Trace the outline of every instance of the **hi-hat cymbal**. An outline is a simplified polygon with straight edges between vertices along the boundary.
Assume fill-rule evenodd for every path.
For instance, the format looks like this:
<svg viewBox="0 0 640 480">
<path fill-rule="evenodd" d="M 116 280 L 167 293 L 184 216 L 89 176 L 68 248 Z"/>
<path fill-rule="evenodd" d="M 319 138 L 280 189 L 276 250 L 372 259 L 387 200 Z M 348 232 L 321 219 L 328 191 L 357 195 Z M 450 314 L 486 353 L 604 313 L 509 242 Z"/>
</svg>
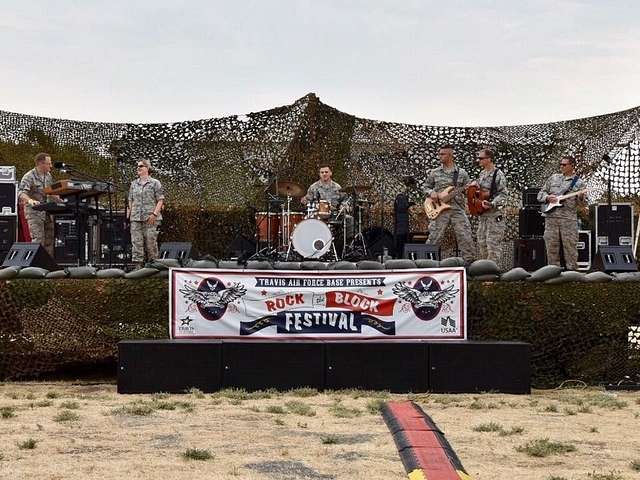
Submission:
<svg viewBox="0 0 640 480">
<path fill-rule="evenodd" d="M 345 187 L 340 190 L 338 190 L 342 193 L 359 193 L 367 191 L 371 189 L 371 185 L 355 185 L 351 186 Z"/>
<path fill-rule="evenodd" d="M 277 194 L 282 195 L 288 195 L 295 198 L 302 197 L 305 193 L 304 188 L 299 184 L 295 182 L 291 181 L 279 181 L 277 187 Z"/>
</svg>

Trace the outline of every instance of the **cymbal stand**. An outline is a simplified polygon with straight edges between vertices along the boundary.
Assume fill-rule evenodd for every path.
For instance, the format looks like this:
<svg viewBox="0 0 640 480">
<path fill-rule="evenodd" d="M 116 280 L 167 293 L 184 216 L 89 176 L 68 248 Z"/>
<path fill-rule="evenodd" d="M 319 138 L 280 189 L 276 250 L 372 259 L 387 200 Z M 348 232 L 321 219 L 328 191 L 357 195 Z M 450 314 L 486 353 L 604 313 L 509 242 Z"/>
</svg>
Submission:
<svg viewBox="0 0 640 480">
<path fill-rule="evenodd" d="M 277 245 L 274 247 L 272 240 L 272 226 L 271 221 L 272 205 L 283 202 L 276 196 L 268 191 L 275 182 L 277 192 L 278 176 L 276 173 L 270 180 L 264 190 L 267 206 L 267 212 L 266 219 L 262 219 L 261 222 L 267 220 L 267 237 L 266 246 L 260 249 L 259 228 L 259 224 L 257 227 L 257 239 L 256 248 L 259 249 L 249 260 L 278 260 L 278 250 Z"/>
</svg>

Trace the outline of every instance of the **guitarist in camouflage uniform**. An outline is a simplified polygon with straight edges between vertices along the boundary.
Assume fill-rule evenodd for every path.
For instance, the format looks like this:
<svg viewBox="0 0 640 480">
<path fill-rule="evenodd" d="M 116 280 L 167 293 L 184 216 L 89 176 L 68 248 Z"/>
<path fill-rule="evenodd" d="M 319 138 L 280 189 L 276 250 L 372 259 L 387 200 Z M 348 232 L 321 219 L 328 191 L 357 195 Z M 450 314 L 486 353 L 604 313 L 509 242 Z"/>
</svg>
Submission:
<svg viewBox="0 0 640 480">
<path fill-rule="evenodd" d="M 481 189 L 489 193 L 489 198 L 482 201 L 482 206 L 485 210 L 479 217 L 479 225 L 477 233 L 479 252 L 479 258 L 491 260 L 498 263 L 502 252 L 502 240 L 505 232 L 506 222 L 501 210 L 506 205 L 507 197 L 507 184 L 505 174 L 495 166 L 494 161 L 495 153 L 490 149 L 483 149 L 478 152 L 477 159 L 482 169 L 477 180 L 470 185 L 476 185 Z"/>
<path fill-rule="evenodd" d="M 464 188 L 469 181 L 469 175 L 465 170 L 457 166 L 454 161 L 453 148 L 450 144 L 439 148 L 438 156 L 442 165 L 430 171 L 425 182 L 426 195 L 435 201 L 443 200 L 450 204 L 450 208 L 440 213 L 435 219 L 430 221 L 428 229 L 429 233 L 427 243 L 439 246 L 445 231 L 449 224 L 453 227 L 457 243 L 462 256 L 467 264 L 472 262 L 475 257 L 475 247 L 472 237 L 471 227 L 467 216 L 465 212 L 466 200 L 464 192 Z M 449 199 L 441 199 L 438 194 L 449 186 L 454 186 L 453 197 Z"/>
<path fill-rule="evenodd" d="M 577 244 L 578 240 L 577 209 L 578 204 L 583 201 L 583 195 L 577 197 L 567 198 L 563 203 L 563 208 L 556 208 L 545 214 L 545 226 L 544 237 L 546 248 L 548 264 L 560 266 L 560 247 L 562 243 L 567 270 L 577 270 Z M 550 176 L 542 187 L 537 197 L 538 201 L 545 203 L 555 202 L 558 196 L 583 189 L 585 184 L 575 173 L 575 161 L 573 157 L 563 156 L 560 162 L 561 173 L 557 173 Z"/>
</svg>

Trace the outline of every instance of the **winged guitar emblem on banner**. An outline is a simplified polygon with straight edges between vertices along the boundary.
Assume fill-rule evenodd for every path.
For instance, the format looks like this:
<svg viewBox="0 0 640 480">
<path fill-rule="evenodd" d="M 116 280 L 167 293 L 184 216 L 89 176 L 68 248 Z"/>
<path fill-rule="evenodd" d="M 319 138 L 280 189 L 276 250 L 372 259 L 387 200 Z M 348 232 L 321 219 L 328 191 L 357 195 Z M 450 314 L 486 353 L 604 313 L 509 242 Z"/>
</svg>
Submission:
<svg viewBox="0 0 640 480">
<path fill-rule="evenodd" d="M 230 303 L 246 294 L 246 289 L 241 283 L 234 283 L 231 287 L 215 291 L 218 286 L 218 282 L 213 283 L 206 281 L 207 285 L 210 291 L 205 291 L 199 290 L 189 285 L 185 285 L 178 291 L 188 299 L 203 308 L 224 308 Z"/>
<path fill-rule="evenodd" d="M 393 288 L 393 293 L 402 299 L 412 304 L 416 309 L 425 308 L 436 308 L 452 299 L 459 290 L 452 285 L 442 290 L 429 290 L 432 284 L 431 281 L 426 284 L 420 281 L 423 291 L 409 286 L 404 282 L 397 283 Z"/>
</svg>

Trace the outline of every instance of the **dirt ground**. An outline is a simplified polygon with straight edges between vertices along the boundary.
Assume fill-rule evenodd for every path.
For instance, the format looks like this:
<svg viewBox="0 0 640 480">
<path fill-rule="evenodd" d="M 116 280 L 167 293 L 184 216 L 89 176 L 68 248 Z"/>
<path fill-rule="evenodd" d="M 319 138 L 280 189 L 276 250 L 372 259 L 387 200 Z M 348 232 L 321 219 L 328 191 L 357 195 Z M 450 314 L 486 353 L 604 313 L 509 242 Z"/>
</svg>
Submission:
<svg viewBox="0 0 640 480">
<path fill-rule="evenodd" d="M 23 383 L 0 383 L 0 479 L 165 479 L 376 479 L 402 479 L 407 477 L 391 436 L 377 409 L 383 401 L 409 398 L 420 404 L 446 435 L 473 480 L 569 480 L 585 479 L 600 480 L 640 479 L 640 395 L 636 393 L 612 393 L 591 389 L 537 391 L 527 396 L 494 394 L 470 395 L 397 395 L 360 391 L 318 392 L 304 389 L 283 393 L 230 391 L 206 394 L 196 391 L 182 395 L 117 395 L 115 384 L 85 384 L 73 382 Z M 545 439 L 553 442 L 535 452 L 531 443 Z"/>
</svg>

